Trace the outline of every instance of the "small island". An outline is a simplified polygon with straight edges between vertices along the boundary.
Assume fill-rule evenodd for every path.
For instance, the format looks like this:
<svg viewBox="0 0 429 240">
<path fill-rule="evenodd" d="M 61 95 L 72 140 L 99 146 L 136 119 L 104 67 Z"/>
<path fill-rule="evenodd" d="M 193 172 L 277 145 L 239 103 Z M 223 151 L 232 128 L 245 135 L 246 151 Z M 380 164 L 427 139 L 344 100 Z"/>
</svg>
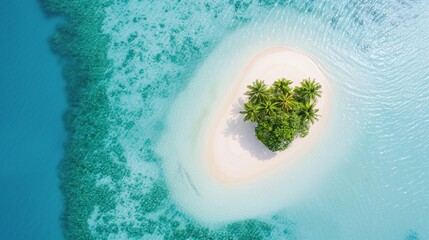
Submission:
<svg viewBox="0 0 429 240">
<path fill-rule="evenodd" d="M 202 149 L 205 166 L 216 179 L 224 183 L 233 184 L 249 183 L 261 178 L 266 178 L 281 173 L 291 176 L 295 174 L 296 168 L 309 163 L 303 160 L 315 148 L 325 144 L 322 140 L 331 115 L 331 107 L 332 91 L 327 77 L 314 58 L 298 50 L 284 47 L 274 47 L 265 49 L 259 52 L 255 49 L 251 54 L 241 53 L 234 59 L 235 65 L 225 65 L 222 69 L 232 66 L 230 70 L 222 72 L 222 79 L 226 79 L 225 83 L 219 84 L 219 101 L 213 102 L 213 110 L 207 119 L 201 139 L 204 144 Z M 296 127 L 296 132 L 284 138 L 275 139 L 277 131 L 270 130 L 269 120 L 274 121 L 274 116 L 264 120 L 269 124 L 258 124 L 258 120 L 267 117 L 267 112 L 272 106 L 274 101 L 276 114 L 282 113 L 284 107 L 288 108 L 287 112 L 295 112 L 299 118 L 304 117 L 308 120 L 302 122 L 301 128 Z M 270 99 L 271 105 L 266 102 L 258 107 L 255 102 L 258 95 L 254 95 L 252 102 L 249 95 L 244 95 L 256 90 L 258 85 L 262 85 L 262 92 L 271 97 L 265 97 L 266 100 Z M 288 85 L 287 92 L 291 93 L 286 96 L 286 103 L 280 101 L 280 91 L 274 94 L 268 90 L 275 88 L 281 89 Z M 205 79 L 213 64 L 219 61 L 209 62 L 206 68 L 201 70 L 201 79 Z M 286 105 L 292 100 L 297 103 L 293 108 Z M 314 96 L 302 97 L 297 96 L 310 93 Z M 192 123 L 193 129 L 202 121 Z M 260 131 L 258 140 L 255 131 Z M 225 87 L 232 80 L 227 91 Z M 303 109 L 309 109 L 308 114 Z M 193 131 L 188 128 L 187 132 Z M 269 134 L 263 135 L 264 131 Z"/>
<path fill-rule="evenodd" d="M 274 82 L 271 86 L 267 86 L 264 81 L 258 80 L 247 86 L 248 90 L 245 94 L 248 100 L 244 105 L 244 110 L 239 112 L 244 115 L 244 121 L 249 121 L 257 124 L 255 131 L 256 136 L 270 151 L 275 152 L 285 150 L 294 139 L 298 137 L 304 137 L 308 135 L 310 126 L 319 118 L 318 111 L 320 110 L 316 108 L 316 102 L 321 96 L 321 85 L 314 80 L 309 78 L 301 81 L 300 86 L 291 87 L 292 81 L 284 78 L 280 78 Z"/>
</svg>

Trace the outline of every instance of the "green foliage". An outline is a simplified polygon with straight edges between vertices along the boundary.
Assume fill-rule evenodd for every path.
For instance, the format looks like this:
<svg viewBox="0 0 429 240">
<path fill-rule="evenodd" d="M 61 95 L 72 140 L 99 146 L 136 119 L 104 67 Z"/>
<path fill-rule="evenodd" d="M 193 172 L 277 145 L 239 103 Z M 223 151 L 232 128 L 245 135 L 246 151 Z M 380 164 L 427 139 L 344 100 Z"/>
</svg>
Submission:
<svg viewBox="0 0 429 240">
<path fill-rule="evenodd" d="M 269 149 L 274 152 L 286 149 L 293 140 L 297 137 L 304 137 L 308 134 L 310 126 L 319 119 L 318 110 L 315 105 L 317 99 L 321 97 L 321 85 L 310 78 L 303 80 L 300 85 L 293 88 L 291 87 L 292 81 L 282 78 L 274 82 L 272 86 L 268 87 L 263 81 L 257 80 L 251 85 L 247 86 L 249 90 L 244 94 L 248 96 L 248 101 L 244 105 L 244 110 L 239 113 L 244 115 L 244 121 L 256 122 L 257 126 L 255 130 L 256 137 Z"/>
<path fill-rule="evenodd" d="M 250 120 L 251 122 L 255 122 L 257 119 L 261 109 L 261 107 L 259 106 L 254 105 L 252 102 L 248 102 L 244 104 L 244 111 L 240 111 L 241 114 L 245 114 L 244 121 Z"/>
<path fill-rule="evenodd" d="M 252 103 L 260 103 L 265 101 L 269 98 L 270 94 L 269 89 L 268 89 L 266 84 L 262 81 L 256 80 L 253 84 L 248 86 L 249 91 L 248 91 L 244 94 L 247 95 Z"/>
</svg>

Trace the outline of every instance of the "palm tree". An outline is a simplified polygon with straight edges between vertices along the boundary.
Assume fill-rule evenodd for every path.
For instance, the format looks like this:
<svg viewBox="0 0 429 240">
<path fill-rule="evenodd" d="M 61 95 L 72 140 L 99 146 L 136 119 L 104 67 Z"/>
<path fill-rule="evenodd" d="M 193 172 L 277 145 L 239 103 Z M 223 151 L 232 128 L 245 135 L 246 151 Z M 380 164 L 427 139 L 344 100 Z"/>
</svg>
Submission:
<svg viewBox="0 0 429 240">
<path fill-rule="evenodd" d="M 261 109 L 263 112 L 264 113 L 268 115 L 272 115 L 278 111 L 277 102 L 272 102 L 271 100 L 267 100 L 261 103 Z"/>
<path fill-rule="evenodd" d="M 300 96 L 306 100 L 313 101 L 317 101 L 317 98 L 321 96 L 322 91 L 319 89 L 321 89 L 321 85 L 318 83 L 316 83 L 314 79 L 312 81 L 309 77 L 308 79 L 304 79 L 301 83 L 302 93 L 301 91 L 302 96 Z"/>
<path fill-rule="evenodd" d="M 285 93 L 287 94 L 282 94 L 277 97 L 277 99 L 276 99 L 281 108 L 287 112 L 288 111 L 292 110 L 293 107 L 296 103 L 294 99 L 294 95 L 291 93 Z"/>
<path fill-rule="evenodd" d="M 244 121 L 251 120 L 249 121 L 253 122 L 257 121 L 259 113 L 260 113 L 260 106 L 257 106 L 252 103 L 253 102 L 249 102 L 244 104 L 244 111 L 240 111 L 241 114 L 245 114 Z"/>
<path fill-rule="evenodd" d="M 269 98 L 269 91 L 266 84 L 265 85 L 264 81 L 256 80 L 252 85 L 248 85 L 247 88 L 250 90 L 245 93 L 253 103 L 257 104 L 262 102 Z"/>
<path fill-rule="evenodd" d="M 279 79 L 273 83 L 273 89 L 275 93 L 282 94 L 290 93 L 292 89 L 291 89 L 290 85 L 292 84 L 292 81 L 284 78 L 280 78 L 282 79 Z"/>
<path fill-rule="evenodd" d="M 314 122 L 318 120 L 320 115 L 316 113 L 320 110 L 316 108 L 315 107 L 314 103 L 306 102 L 301 106 L 299 113 L 299 115 L 306 121 L 310 121 L 313 125 L 314 123 Z"/>
</svg>

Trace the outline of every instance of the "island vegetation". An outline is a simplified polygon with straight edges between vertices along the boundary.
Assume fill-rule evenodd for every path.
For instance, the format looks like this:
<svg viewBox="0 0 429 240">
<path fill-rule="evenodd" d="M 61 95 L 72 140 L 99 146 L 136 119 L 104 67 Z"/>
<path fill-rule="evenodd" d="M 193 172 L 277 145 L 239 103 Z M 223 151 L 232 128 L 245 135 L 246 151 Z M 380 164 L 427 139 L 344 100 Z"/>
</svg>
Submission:
<svg viewBox="0 0 429 240">
<path fill-rule="evenodd" d="M 315 105 L 322 93 L 320 84 L 310 78 L 302 80 L 299 86 L 291 87 L 292 81 L 281 77 L 270 86 L 266 85 L 263 80 L 258 80 L 247 86 L 248 90 L 245 94 L 248 100 L 244 104 L 244 110 L 240 112 L 244 117 L 244 121 L 249 121 L 257 124 L 255 131 L 256 137 L 269 149 L 274 152 L 286 149 L 292 141 L 298 137 L 304 137 L 308 134 L 310 126 L 319 119 L 318 110 Z"/>
</svg>

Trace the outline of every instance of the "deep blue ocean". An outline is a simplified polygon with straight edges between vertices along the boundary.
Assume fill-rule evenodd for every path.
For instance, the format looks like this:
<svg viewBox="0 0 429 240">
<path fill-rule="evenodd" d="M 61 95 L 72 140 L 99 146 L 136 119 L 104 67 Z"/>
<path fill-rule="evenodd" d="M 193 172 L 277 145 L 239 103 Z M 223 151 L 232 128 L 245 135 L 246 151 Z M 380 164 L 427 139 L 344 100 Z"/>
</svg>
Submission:
<svg viewBox="0 0 429 240">
<path fill-rule="evenodd" d="M 10 240 L 31 239 L 62 239 L 60 216 L 62 209 L 62 202 L 59 187 L 58 167 L 63 155 L 63 145 L 66 138 L 66 133 L 63 126 L 62 116 L 66 105 L 66 100 L 59 59 L 50 50 L 48 39 L 54 31 L 56 21 L 52 19 L 47 19 L 37 1 L 11 1 L 0 1 L 0 158 L 0 239 Z"/>
</svg>

